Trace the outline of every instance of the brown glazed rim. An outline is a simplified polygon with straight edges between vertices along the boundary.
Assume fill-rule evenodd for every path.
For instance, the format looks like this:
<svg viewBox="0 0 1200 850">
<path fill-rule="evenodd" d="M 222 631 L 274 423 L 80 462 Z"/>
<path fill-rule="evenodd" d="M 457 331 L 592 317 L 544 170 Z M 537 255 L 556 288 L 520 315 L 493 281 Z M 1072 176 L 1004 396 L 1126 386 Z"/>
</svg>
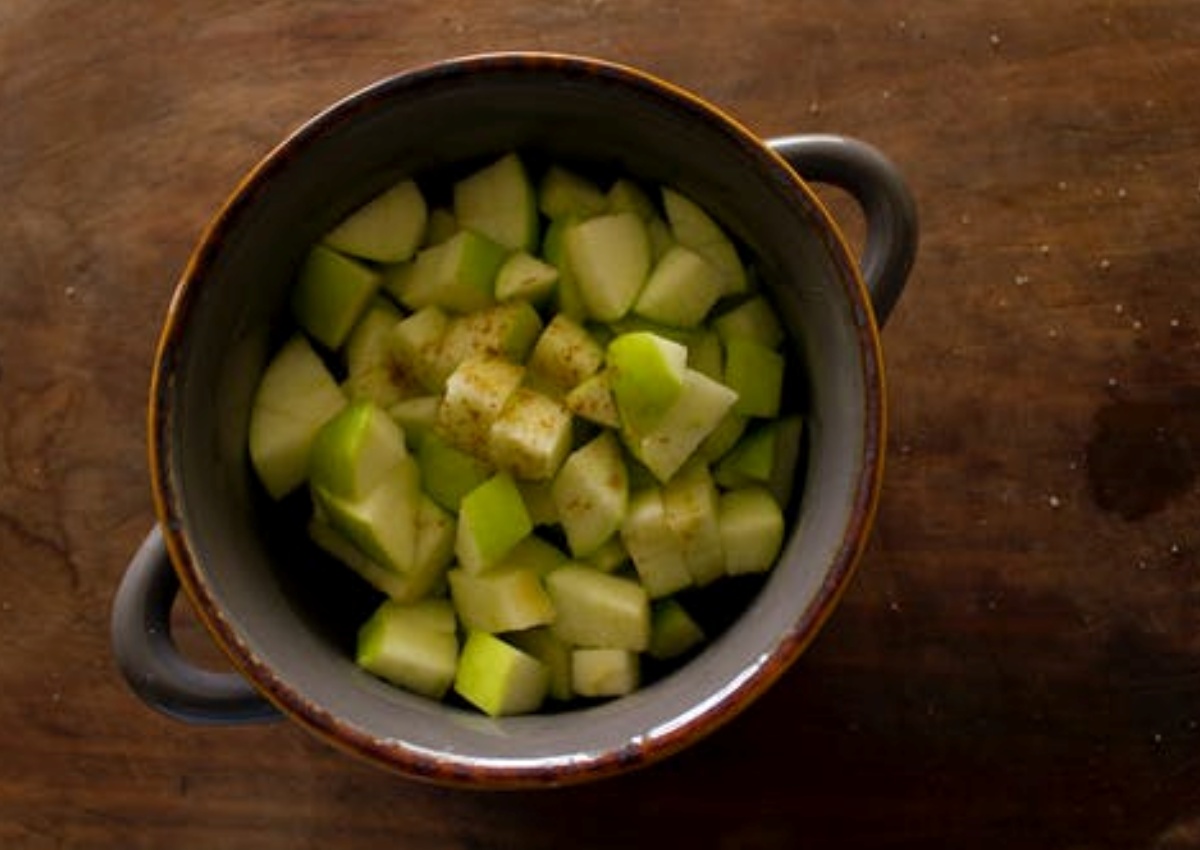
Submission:
<svg viewBox="0 0 1200 850">
<path fill-rule="evenodd" d="M 479 788 L 524 788 L 566 785 L 609 776 L 654 763 L 696 742 L 731 720 L 768 689 L 805 650 L 836 606 L 859 564 L 874 517 L 883 476 L 886 399 L 879 332 L 865 284 L 844 238 L 820 199 L 777 153 L 735 119 L 702 98 L 646 72 L 606 60 L 548 52 L 505 52 L 469 55 L 420 66 L 379 81 L 339 101 L 306 122 L 263 157 L 239 182 L 206 228 L 175 289 L 156 350 L 148 410 L 148 451 L 155 512 L 174 568 L 186 597 L 231 664 L 283 713 L 334 747 L 405 776 L 445 785 Z M 186 533 L 180 498 L 172 475 L 171 400 L 177 365 L 193 302 L 230 226 L 259 193 L 269 190 L 273 176 L 332 128 L 370 112 L 381 99 L 490 72 L 525 72 L 572 78 L 589 77 L 606 84 L 628 88 L 694 120 L 715 124 L 776 175 L 786 189 L 801 194 L 825 222 L 821 237 L 833 254 L 843 258 L 841 282 L 852 305 L 857 339 L 864 366 L 865 447 L 846 532 L 816 598 L 771 653 L 721 694 L 677 722 L 618 749 L 564 759 L 474 760 L 461 754 L 441 754 L 370 736 L 298 692 L 250 649 L 239 628 L 216 602 Z"/>
</svg>

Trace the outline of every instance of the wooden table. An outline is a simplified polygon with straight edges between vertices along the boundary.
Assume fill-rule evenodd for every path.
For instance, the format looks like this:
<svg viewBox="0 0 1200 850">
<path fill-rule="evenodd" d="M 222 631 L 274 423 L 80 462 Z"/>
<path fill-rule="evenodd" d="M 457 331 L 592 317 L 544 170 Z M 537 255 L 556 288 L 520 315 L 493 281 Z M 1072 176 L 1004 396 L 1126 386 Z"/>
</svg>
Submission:
<svg viewBox="0 0 1200 850">
<path fill-rule="evenodd" d="M 617 2 L 179 2 L 11 0 L 0 7 L 0 620 L 0 846 L 19 848 L 258 848 L 867 847 L 1200 848 L 1200 99 L 1200 15 L 1187 0 L 1018 2 Z M 110 595 L 152 519 L 144 441 L 144 406 L 155 338 L 175 281 L 203 225 L 243 172 L 282 135 L 329 101 L 396 70 L 447 55 L 516 47 L 571 50 L 635 63 L 711 98 L 767 137 L 808 130 L 852 134 L 882 147 L 907 174 L 921 207 L 923 243 L 910 285 L 885 331 L 891 406 L 890 456 L 881 512 L 864 564 L 842 606 L 803 660 L 750 711 L 693 749 L 632 776 L 561 791 L 480 795 L 396 778 L 337 753 L 287 722 L 236 729 L 189 728 L 146 710 L 115 673 L 107 640 Z M 208 641 L 184 610 L 178 617 L 182 642 L 203 657 Z M 851 234 L 859 230 L 850 207 L 831 195 Z"/>
</svg>

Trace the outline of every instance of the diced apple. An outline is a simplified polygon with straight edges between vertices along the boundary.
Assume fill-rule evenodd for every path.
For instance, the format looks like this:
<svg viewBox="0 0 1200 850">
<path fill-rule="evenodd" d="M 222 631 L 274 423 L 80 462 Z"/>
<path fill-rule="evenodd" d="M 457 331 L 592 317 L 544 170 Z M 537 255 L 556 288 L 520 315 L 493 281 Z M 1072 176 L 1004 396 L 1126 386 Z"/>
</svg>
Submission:
<svg viewBox="0 0 1200 850">
<path fill-rule="evenodd" d="M 417 515 L 421 496 L 419 471 L 414 458 L 408 456 L 393 467 L 393 472 L 385 477 L 361 499 L 351 499 L 335 495 L 318 487 L 313 488 L 314 500 L 331 525 L 380 566 L 403 574 L 411 571 L 414 565 Z"/>
<path fill-rule="evenodd" d="M 656 602 L 652 610 L 651 637 L 648 653 L 651 657 L 661 660 L 668 660 L 680 657 L 703 643 L 707 639 L 700 626 L 676 598 L 667 598 Z"/>
<path fill-rule="evenodd" d="M 324 511 L 318 510 L 311 516 L 306 529 L 309 539 L 320 549 L 340 564 L 348 568 L 377 590 L 389 597 L 404 602 L 414 601 L 424 595 L 423 591 L 417 593 L 408 575 L 399 573 L 381 566 L 370 558 L 343 534 L 332 526 L 325 517 Z"/>
<path fill-rule="evenodd" d="M 723 457 L 740 441 L 751 421 L 750 417 L 738 413 L 731 409 L 725 415 L 713 430 L 696 449 L 694 456 L 707 462 L 712 463 Z"/>
<path fill-rule="evenodd" d="M 550 526 L 558 524 L 557 508 L 553 500 L 552 489 L 553 479 L 547 480 L 515 479 L 531 519 L 536 526 Z"/>
<path fill-rule="evenodd" d="M 356 402 L 347 406 L 322 427 L 313 444 L 309 465 L 309 479 L 311 484 L 334 496 L 350 500 L 362 499 L 388 476 L 393 474 L 395 469 L 408 455 L 403 432 L 383 410 L 371 402 Z"/>
<path fill-rule="evenodd" d="M 447 575 L 451 597 L 461 623 L 468 629 L 497 633 L 520 630 L 548 624 L 555 619 L 555 609 L 536 571 L 531 567 L 519 566 L 498 566 L 479 572 L 471 572 L 462 568 L 451 569 Z"/>
<path fill-rule="evenodd" d="M 429 211 L 425 237 L 421 247 L 427 247 L 442 243 L 458 232 L 459 226 L 452 210 L 442 205 Z"/>
<path fill-rule="evenodd" d="M 611 388 L 610 377 L 608 371 L 601 371 L 583 380 L 565 396 L 564 403 L 569 411 L 583 419 L 601 426 L 615 429 L 620 426 L 619 412 Z"/>
<path fill-rule="evenodd" d="M 572 648 L 554 634 L 551 628 L 543 626 L 509 634 L 505 636 L 506 641 L 542 662 L 547 668 L 549 675 L 549 697 L 564 703 L 573 697 L 571 666 Z"/>
<path fill-rule="evenodd" d="M 249 456 L 256 475 L 272 498 L 281 499 L 306 481 L 312 444 L 321 428 L 345 406 L 346 400 L 330 372 L 305 338 L 297 333 L 270 359 L 253 397 L 248 433 Z"/>
<path fill-rule="evenodd" d="M 614 534 L 598 549 L 581 561 L 602 572 L 609 573 L 614 573 L 630 562 L 630 556 L 620 536 Z"/>
<path fill-rule="evenodd" d="M 347 216 L 325 236 L 324 241 L 338 250 L 364 259 L 387 263 L 403 261 L 411 257 L 424 238 L 428 212 L 424 197 L 414 180 L 403 180 L 374 198 Z"/>
<path fill-rule="evenodd" d="M 628 495 L 627 472 L 619 443 L 610 431 L 606 431 L 571 453 L 563 463 L 552 485 L 553 499 L 572 554 L 578 558 L 587 557 L 601 547 L 618 529 L 626 511 Z"/>
<path fill-rule="evenodd" d="M 568 230 L 579 222 L 580 218 L 571 216 L 551 220 L 543 237 L 542 254 L 546 261 L 557 268 L 559 276 L 554 294 L 553 305 L 557 315 L 566 316 L 577 321 L 583 321 L 587 315 L 587 309 L 582 296 L 577 279 L 569 263 L 565 243 L 565 237 Z"/>
<path fill-rule="evenodd" d="M 578 283 L 581 296 L 589 315 L 600 321 L 613 321 L 625 315 L 633 305 L 644 284 L 652 262 L 650 244 L 645 225 L 635 213 L 617 213 L 587 219 L 569 227 L 564 236 L 567 260 Z"/>
<path fill-rule="evenodd" d="M 318 244 L 310 250 L 301 268 L 291 295 L 291 308 L 298 325 L 314 339 L 330 350 L 336 350 L 340 347 L 380 287 L 381 279 L 378 272 L 361 262 L 346 256 L 323 244 Z"/>
<path fill-rule="evenodd" d="M 453 688 L 463 698 L 486 714 L 493 717 L 529 713 L 537 710 L 545 700 L 549 687 L 549 671 L 542 662 L 498 637 L 487 632 L 473 631 L 468 633 L 460 655 Z"/>
<path fill-rule="evenodd" d="M 466 494 L 460 502 L 455 552 L 461 566 L 467 570 L 477 572 L 494 565 L 507 555 L 518 543 L 532 532 L 533 526 L 519 491 L 509 473 L 500 472 Z"/>
<path fill-rule="evenodd" d="M 432 305 L 451 312 L 464 313 L 485 308 L 495 302 L 494 289 L 496 276 L 508 253 L 505 247 L 485 236 L 472 230 L 461 230 L 445 241 L 419 251 L 406 272 L 389 280 L 388 291 L 405 306 L 413 310 Z"/>
<path fill-rule="evenodd" d="M 650 632 L 650 604 L 645 589 L 635 580 L 605 573 L 581 564 L 567 564 L 549 573 L 543 581 L 556 610 L 556 617 L 551 627 L 561 639 L 576 647 L 607 647 L 641 651 L 648 647 Z"/>
<path fill-rule="evenodd" d="M 568 563 L 569 557 L 555 545 L 534 534 L 530 534 L 522 539 L 509 550 L 492 569 L 522 568 L 532 570 L 539 578 L 543 578 L 550 572 Z"/>
<path fill-rule="evenodd" d="M 633 307 L 635 313 L 645 318 L 673 326 L 689 328 L 699 326 L 722 293 L 723 283 L 718 269 L 698 253 L 681 245 L 674 245 L 657 261 Z"/>
<path fill-rule="evenodd" d="M 717 381 L 722 381 L 724 377 L 724 352 L 721 339 L 715 331 L 704 329 L 698 329 L 689 335 L 685 343 L 688 350 L 688 366 Z"/>
<path fill-rule="evenodd" d="M 449 443 L 436 430 L 427 434 L 414 451 L 420 469 L 423 488 L 437 504 L 450 511 L 458 512 L 463 497 L 490 478 L 496 471 L 491 464 Z"/>
<path fill-rule="evenodd" d="M 542 320 L 534 307 L 525 301 L 511 301 L 461 316 L 452 317 L 448 323 L 440 354 L 442 365 L 451 370 L 467 359 L 486 356 L 497 356 L 517 364 L 525 361 L 542 331 Z"/>
<path fill-rule="evenodd" d="M 734 337 L 743 337 L 751 339 L 766 347 L 777 349 L 786 337 L 775 310 L 763 295 L 754 295 L 713 319 L 712 326 L 725 342 Z"/>
<path fill-rule="evenodd" d="M 453 187 L 454 214 L 460 226 L 479 232 L 509 250 L 531 250 L 535 247 L 538 233 L 537 204 L 536 192 L 518 155 L 509 153 L 456 182 Z"/>
<path fill-rule="evenodd" d="M 604 213 L 608 208 L 608 201 L 603 191 L 594 183 L 576 172 L 558 164 L 553 164 L 545 171 L 538 188 L 538 203 L 540 211 L 547 217 L 552 219 L 570 216 L 590 217 Z"/>
<path fill-rule="evenodd" d="M 622 425 L 630 433 L 642 433 L 656 426 L 667 412 L 678 400 L 682 391 L 687 360 L 687 349 L 682 345 L 657 334 L 645 331 L 636 331 L 619 335 L 609 343 L 606 354 L 610 385 Z"/>
<path fill-rule="evenodd" d="M 781 550 L 785 526 L 781 508 L 767 489 L 762 487 L 749 487 L 722 493 L 719 498 L 719 526 L 727 573 L 731 575 L 765 572 L 773 566 Z"/>
<path fill-rule="evenodd" d="M 722 545 L 718 491 L 707 466 L 697 461 L 689 464 L 662 487 L 664 517 L 679 545 L 679 550 L 695 584 L 702 587 L 711 583 L 726 572 L 724 549 Z"/>
<path fill-rule="evenodd" d="M 742 415 L 769 418 L 778 416 L 782 398 L 785 362 L 782 354 L 745 337 L 732 337 L 725 344 L 725 369 L 724 384 L 739 394 L 732 410 Z"/>
<path fill-rule="evenodd" d="M 532 303 L 541 303 L 551 295 L 559 278 L 559 272 L 556 267 L 524 251 L 516 251 L 509 255 L 498 271 L 495 283 L 494 294 L 498 301 L 522 300 Z"/>
<path fill-rule="evenodd" d="M 797 468 L 803 435 L 804 421 L 800 414 L 789 414 L 778 419 L 763 423 L 746 434 L 715 466 L 714 477 L 721 486 L 730 489 L 756 484 L 766 486 L 781 506 L 789 504 L 798 472 Z"/>
<path fill-rule="evenodd" d="M 481 357 L 466 360 L 456 368 L 446 380 L 446 389 L 439 411 L 438 430 L 449 442 L 478 457 L 487 459 L 491 427 L 521 383 L 524 375 L 523 367 L 497 357 Z"/>
<path fill-rule="evenodd" d="M 440 396 L 434 395 L 420 395 L 399 400 L 387 407 L 387 413 L 404 431 L 407 445 L 412 449 L 418 447 L 427 434 L 434 430 L 441 401 Z"/>
<path fill-rule="evenodd" d="M 436 699 L 442 698 L 453 683 L 458 668 L 458 643 L 455 631 L 442 628 L 431 617 L 424 603 L 405 605 L 389 600 L 381 604 L 361 628 L 357 638 L 356 661 L 362 668 L 405 689 Z"/>
<path fill-rule="evenodd" d="M 572 689 L 579 695 L 585 697 L 615 697 L 629 694 L 637 688 L 640 680 L 639 654 L 628 650 L 611 648 L 581 648 L 573 651 L 571 660 L 572 678 Z"/>
<path fill-rule="evenodd" d="M 701 444 L 719 425 L 736 400 L 737 395 L 733 390 L 695 370 L 686 369 L 683 378 L 683 389 L 675 403 L 659 420 L 654 427 L 639 433 L 623 431 L 623 437 L 632 454 L 662 482 L 666 482 L 690 459 Z"/>
<path fill-rule="evenodd" d="M 648 488 L 635 493 L 630 499 L 628 513 L 621 526 L 620 536 L 628 551 L 641 582 L 652 600 L 664 597 L 690 586 L 693 582 L 678 536 L 667 520 L 661 491 L 657 488 Z"/>
<path fill-rule="evenodd" d="M 543 328 L 530 353 L 526 364 L 531 373 L 547 381 L 561 392 L 567 392 L 598 371 L 605 362 L 605 350 L 590 332 L 579 323 L 559 313 Z"/>
<path fill-rule="evenodd" d="M 507 470 L 522 479 L 548 480 L 558 471 L 571 448 L 573 431 L 571 414 L 561 403 L 545 395 L 519 386 L 512 394 L 503 410 L 491 426 L 488 447 L 489 458 L 497 468 Z"/>
<path fill-rule="evenodd" d="M 722 294 L 733 294 L 745 291 L 748 286 L 748 276 L 736 248 L 724 230 L 702 207 L 689 197 L 673 189 L 664 187 L 662 191 L 663 204 L 672 233 L 676 241 L 702 255 L 720 271 L 723 282 Z"/>
<path fill-rule="evenodd" d="M 649 220 L 657 214 L 653 201 L 643 188 L 630 178 L 626 177 L 619 177 L 608 189 L 606 200 L 610 212 L 634 212 L 644 220 Z"/>
<path fill-rule="evenodd" d="M 430 393 L 440 393 L 444 388 L 445 381 L 452 369 L 447 367 L 441 349 L 449 326 L 449 317 L 440 307 L 426 306 L 406 317 L 393 326 L 390 339 L 391 355 L 408 372 L 414 375 L 424 388 Z"/>
</svg>

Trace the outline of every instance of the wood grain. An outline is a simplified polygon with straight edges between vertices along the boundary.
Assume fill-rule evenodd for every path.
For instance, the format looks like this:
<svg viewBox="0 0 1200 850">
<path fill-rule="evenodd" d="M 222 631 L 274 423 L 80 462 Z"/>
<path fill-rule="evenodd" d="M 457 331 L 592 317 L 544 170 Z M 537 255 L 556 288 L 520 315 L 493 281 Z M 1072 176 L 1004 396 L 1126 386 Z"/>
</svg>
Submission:
<svg viewBox="0 0 1200 850">
<path fill-rule="evenodd" d="M 1200 848 L 1200 279 L 1200 17 L 1186 0 L 1019 2 L 617 2 L 193 2 L 137 4 L 105 0 L 14 0 L 0 9 L 0 494 L 0 736 L 0 846 L 17 848 L 306 847 L 557 848 L 562 846 Z M 278 139 L 326 103 L 393 71 L 447 55 L 517 47 L 570 50 L 634 63 L 707 96 L 766 137 L 801 131 L 845 132 L 878 144 L 906 171 L 922 208 L 922 248 L 910 285 L 886 330 L 892 444 L 882 508 L 866 560 L 843 605 L 802 663 L 739 720 L 684 754 L 630 777 L 558 792 L 477 794 L 413 784 L 355 762 L 285 723 L 229 730 L 185 727 L 148 712 L 122 685 L 109 656 L 110 595 L 152 518 L 144 448 L 144 406 L 154 343 L 174 282 L 205 222 L 244 171 Z M 181 641 L 203 655 L 205 637 L 181 611 Z M 858 232 L 847 202 L 830 192 L 830 205 Z"/>
</svg>

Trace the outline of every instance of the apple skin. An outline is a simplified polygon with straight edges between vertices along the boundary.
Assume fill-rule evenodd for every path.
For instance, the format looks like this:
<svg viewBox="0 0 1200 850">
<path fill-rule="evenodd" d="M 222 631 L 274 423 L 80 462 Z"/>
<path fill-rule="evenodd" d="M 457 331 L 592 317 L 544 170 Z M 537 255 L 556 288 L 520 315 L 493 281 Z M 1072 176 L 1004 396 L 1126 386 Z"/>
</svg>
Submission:
<svg viewBox="0 0 1200 850">
<path fill-rule="evenodd" d="M 458 668 L 458 641 L 453 625 L 453 611 L 449 612 L 451 628 L 445 628 L 443 614 L 430 608 L 428 604 L 441 601 L 434 600 L 408 605 L 389 600 L 382 603 L 360 629 L 357 636 L 356 663 L 364 669 L 410 691 L 435 699 L 441 699 L 452 685 Z"/>
<path fill-rule="evenodd" d="M 535 711 L 542 706 L 549 689 L 549 672 L 545 664 L 495 635 L 480 631 L 468 631 L 460 656 L 453 689 L 468 702 L 491 717 L 525 714 Z"/>
<path fill-rule="evenodd" d="M 634 331 L 619 335 L 608 344 L 606 355 L 610 385 L 623 427 L 631 433 L 641 433 L 656 426 L 678 398 L 683 388 L 684 374 L 687 368 L 687 349 L 684 345 L 649 331 Z"/>
<path fill-rule="evenodd" d="M 458 519 L 455 553 L 461 567 L 469 571 L 478 572 L 496 564 L 533 531 L 533 525 L 519 490 L 510 474 L 499 472 L 465 495 L 461 500 Z"/>
<path fill-rule="evenodd" d="M 359 401 L 348 405 L 321 428 L 314 441 L 309 461 L 309 484 L 340 498 L 355 500 L 361 499 L 382 482 L 408 454 L 403 432 L 393 419 L 371 401 Z"/>
</svg>

